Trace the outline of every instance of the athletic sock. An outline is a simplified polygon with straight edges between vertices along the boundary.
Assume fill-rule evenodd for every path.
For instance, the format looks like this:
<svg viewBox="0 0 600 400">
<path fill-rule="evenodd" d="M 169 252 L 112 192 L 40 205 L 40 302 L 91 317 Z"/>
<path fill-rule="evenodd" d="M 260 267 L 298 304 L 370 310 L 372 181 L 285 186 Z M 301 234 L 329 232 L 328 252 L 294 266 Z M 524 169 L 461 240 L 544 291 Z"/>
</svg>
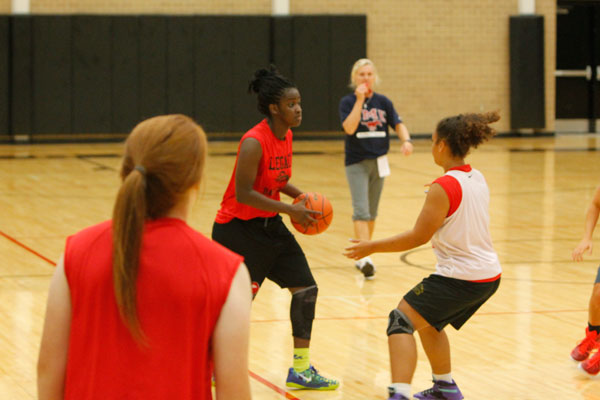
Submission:
<svg viewBox="0 0 600 400">
<path fill-rule="evenodd" d="M 394 389 L 396 394 L 397 392 L 407 398 L 411 398 L 411 384 L 407 383 L 392 383 L 389 387 Z"/>
<path fill-rule="evenodd" d="M 452 373 L 448 373 L 446 374 L 432 374 L 435 381 L 446 381 L 444 382 L 452 383 L 453 381 L 451 374 Z"/>
<path fill-rule="evenodd" d="M 590 325 L 592 324 L 588 322 L 588 329 L 591 333 L 591 331 L 596 331 L 600 336 L 600 325 Z"/>
<path fill-rule="evenodd" d="M 294 348 L 293 367 L 296 372 L 302 372 L 306 370 L 310 367 L 309 352 L 309 348 Z"/>
</svg>

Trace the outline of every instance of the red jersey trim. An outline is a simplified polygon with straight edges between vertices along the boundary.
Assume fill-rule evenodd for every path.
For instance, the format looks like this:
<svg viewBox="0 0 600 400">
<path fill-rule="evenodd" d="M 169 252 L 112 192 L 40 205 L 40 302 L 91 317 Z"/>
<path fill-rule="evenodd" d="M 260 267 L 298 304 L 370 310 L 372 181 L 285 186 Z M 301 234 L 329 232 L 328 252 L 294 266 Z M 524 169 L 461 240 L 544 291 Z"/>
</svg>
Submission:
<svg viewBox="0 0 600 400">
<path fill-rule="evenodd" d="M 479 283 L 492 282 L 497 280 L 500 279 L 501 275 L 501 273 L 496 276 L 491 278 L 490 278 L 479 280 L 475 280 L 469 282 Z"/>
<path fill-rule="evenodd" d="M 446 217 L 450 217 L 458 208 L 462 200 L 462 189 L 457 179 L 449 175 L 445 175 L 438 178 L 432 183 L 438 183 L 443 188 L 447 195 L 449 200 L 450 206 Z"/>
<path fill-rule="evenodd" d="M 456 170 L 465 172 L 469 172 L 473 169 L 472 168 L 469 163 L 464 165 L 455 167 L 449 169 L 449 171 L 452 170 Z"/>
</svg>

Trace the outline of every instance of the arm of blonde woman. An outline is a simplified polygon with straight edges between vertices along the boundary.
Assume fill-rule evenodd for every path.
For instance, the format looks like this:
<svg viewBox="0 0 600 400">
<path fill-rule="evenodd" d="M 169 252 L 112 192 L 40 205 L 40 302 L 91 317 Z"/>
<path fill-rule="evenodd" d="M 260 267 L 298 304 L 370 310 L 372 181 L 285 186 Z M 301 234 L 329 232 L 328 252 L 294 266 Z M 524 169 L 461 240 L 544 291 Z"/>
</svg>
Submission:
<svg viewBox="0 0 600 400">
<path fill-rule="evenodd" d="M 401 152 L 406 156 L 410 155 L 413 150 L 413 144 L 412 146 L 410 135 L 406 126 L 402 123 L 398 123 L 395 128 L 395 130 L 401 142 Z"/>
<path fill-rule="evenodd" d="M 600 187 L 598 187 L 595 192 L 593 200 L 589 206 L 586 214 L 584 234 L 582 239 L 573 251 L 572 256 L 573 260 L 578 261 L 582 261 L 584 252 L 588 252 L 590 255 L 592 251 L 592 236 L 600 214 Z"/>
<path fill-rule="evenodd" d="M 71 311 L 70 292 L 64 269 L 63 257 L 62 256 L 57 265 L 50 285 L 43 331 L 37 367 L 38 400 L 64 399 L 64 389 L 71 318 Z"/>
<path fill-rule="evenodd" d="M 449 210 L 450 205 L 448 197 L 442 186 L 434 182 L 429 190 L 423 207 L 412 230 L 390 237 L 374 241 L 354 239 L 351 239 L 352 245 L 346 248 L 344 255 L 349 258 L 357 260 L 375 252 L 395 252 L 408 250 L 419 246 L 428 242 L 435 233 L 442 225 Z"/>
<path fill-rule="evenodd" d="M 361 120 L 361 115 L 364 102 L 369 89 L 366 84 L 359 84 L 355 90 L 356 100 L 351 111 L 342 123 L 342 127 L 347 135 L 353 135 L 356 131 Z"/>
<path fill-rule="evenodd" d="M 217 400 L 247 400 L 251 399 L 248 371 L 248 353 L 250 313 L 252 295 L 248 270 L 244 263 L 241 263 L 231 285 L 227 299 L 222 309 L 213 334 L 213 353 L 215 369 L 214 373 L 215 377 L 216 395 Z"/>
</svg>

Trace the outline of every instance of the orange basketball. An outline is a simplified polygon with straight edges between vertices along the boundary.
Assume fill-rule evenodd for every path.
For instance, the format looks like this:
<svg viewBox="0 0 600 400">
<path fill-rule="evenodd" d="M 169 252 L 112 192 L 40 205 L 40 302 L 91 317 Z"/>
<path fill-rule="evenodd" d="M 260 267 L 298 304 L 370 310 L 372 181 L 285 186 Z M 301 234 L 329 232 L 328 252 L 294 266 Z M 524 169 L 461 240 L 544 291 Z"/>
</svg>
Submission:
<svg viewBox="0 0 600 400">
<path fill-rule="evenodd" d="M 294 199 L 293 204 L 302 201 L 307 197 L 305 207 L 315 211 L 319 211 L 323 214 L 313 214 L 312 217 L 318 221 L 305 227 L 293 220 L 291 221 L 296 230 L 303 234 L 312 235 L 318 234 L 323 232 L 327 229 L 331 222 L 333 217 L 333 212 L 331 204 L 325 196 L 316 192 L 308 192 L 300 195 Z"/>
</svg>

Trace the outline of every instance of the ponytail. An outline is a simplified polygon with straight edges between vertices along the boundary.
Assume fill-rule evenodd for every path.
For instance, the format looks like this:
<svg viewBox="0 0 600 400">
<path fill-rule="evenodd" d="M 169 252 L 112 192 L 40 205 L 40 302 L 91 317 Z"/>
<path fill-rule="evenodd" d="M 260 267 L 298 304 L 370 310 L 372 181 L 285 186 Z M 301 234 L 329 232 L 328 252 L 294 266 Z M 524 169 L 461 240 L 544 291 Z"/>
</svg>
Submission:
<svg viewBox="0 0 600 400">
<path fill-rule="evenodd" d="M 488 125 L 499 120 L 500 116 L 498 112 L 494 111 L 485 113 L 474 113 L 462 114 L 446 118 L 439 122 L 436 129 L 438 140 L 444 139 L 449 146 L 452 153 L 455 157 L 464 158 L 468 153 L 471 148 L 475 148 L 483 142 L 488 140 L 496 134 L 496 130 Z"/>
<path fill-rule="evenodd" d="M 147 207 L 145 191 L 146 187 L 145 176 L 141 171 L 134 169 L 124 180 L 118 193 L 113 212 L 113 278 L 116 300 L 122 317 L 129 328 L 134 338 L 138 341 L 144 341 L 144 336 L 141 329 L 137 313 L 136 300 L 137 294 L 136 285 L 139 266 L 139 259 Z"/>
<path fill-rule="evenodd" d="M 183 115 L 169 115 L 150 118 L 137 125 L 126 140 L 125 154 L 120 172 L 122 183 L 114 205 L 112 224 L 113 246 L 113 279 L 116 302 L 121 316 L 136 341 L 145 343 L 145 337 L 137 311 L 137 279 L 140 266 L 140 255 L 145 224 L 147 220 L 163 217 L 175 206 L 189 189 L 200 182 L 206 157 L 207 142 L 205 133 L 193 120 Z"/>
</svg>

